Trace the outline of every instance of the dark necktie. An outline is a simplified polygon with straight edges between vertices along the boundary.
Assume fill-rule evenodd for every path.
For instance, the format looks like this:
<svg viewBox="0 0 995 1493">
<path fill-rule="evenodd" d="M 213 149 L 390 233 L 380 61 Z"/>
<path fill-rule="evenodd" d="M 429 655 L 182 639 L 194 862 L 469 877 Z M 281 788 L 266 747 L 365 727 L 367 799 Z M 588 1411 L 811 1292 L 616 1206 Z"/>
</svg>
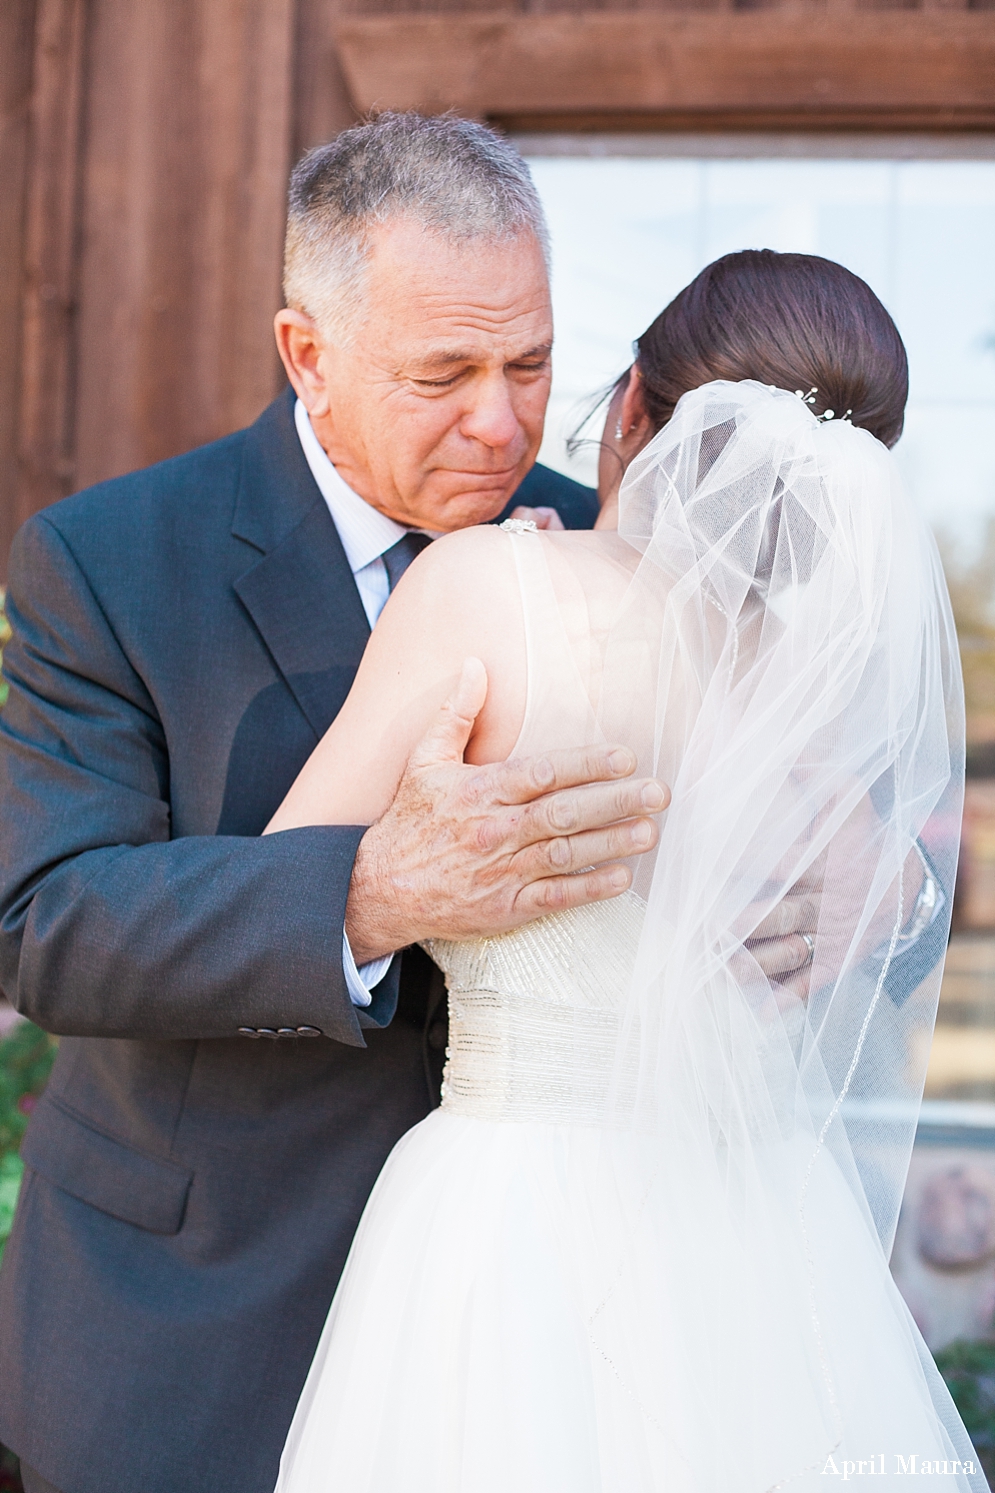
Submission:
<svg viewBox="0 0 995 1493">
<path fill-rule="evenodd" d="M 390 590 L 394 589 L 404 572 L 416 557 L 431 541 L 430 536 L 420 533 L 408 532 L 393 546 L 382 555 L 388 577 Z"/>
</svg>

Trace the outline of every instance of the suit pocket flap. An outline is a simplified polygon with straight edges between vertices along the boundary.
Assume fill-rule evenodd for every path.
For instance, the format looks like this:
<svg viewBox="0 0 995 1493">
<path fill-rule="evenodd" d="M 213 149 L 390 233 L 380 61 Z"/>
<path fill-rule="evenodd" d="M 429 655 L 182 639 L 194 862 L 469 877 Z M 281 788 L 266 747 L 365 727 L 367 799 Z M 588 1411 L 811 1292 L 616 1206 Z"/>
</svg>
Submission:
<svg viewBox="0 0 995 1493">
<path fill-rule="evenodd" d="M 22 1160 L 45 1180 L 83 1202 L 124 1221 L 158 1234 L 175 1234 L 180 1229 L 193 1173 L 170 1162 L 149 1156 L 97 1130 L 51 1100 L 43 1097 L 36 1109 L 21 1147 Z"/>
</svg>

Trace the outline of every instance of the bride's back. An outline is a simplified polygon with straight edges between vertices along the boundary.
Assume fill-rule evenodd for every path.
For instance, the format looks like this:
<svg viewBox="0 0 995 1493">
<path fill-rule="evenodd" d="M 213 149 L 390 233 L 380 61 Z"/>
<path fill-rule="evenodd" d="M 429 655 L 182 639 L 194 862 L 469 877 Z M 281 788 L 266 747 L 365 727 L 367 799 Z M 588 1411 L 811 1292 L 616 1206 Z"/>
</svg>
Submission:
<svg viewBox="0 0 995 1493">
<path fill-rule="evenodd" d="M 515 525 L 512 530 L 487 526 L 447 535 L 433 543 L 405 573 L 375 627 L 349 697 L 271 823 L 270 830 L 291 826 L 305 802 L 318 813 L 306 822 L 372 823 L 388 808 L 410 754 L 453 692 L 466 659 L 479 658 L 487 674 L 487 690 L 466 747 L 465 761 L 479 765 L 533 753 L 605 741 L 599 720 L 609 638 L 615 636 L 620 610 L 632 604 L 640 553 L 612 532 L 542 533 Z M 645 689 L 640 695 L 652 723 L 652 702 Z M 609 739 L 628 744 L 616 731 Z"/>
<path fill-rule="evenodd" d="M 489 746 L 495 756 L 525 755 L 558 748 L 606 741 L 600 718 L 609 653 L 625 607 L 632 604 L 631 591 L 641 555 L 614 532 L 540 532 L 529 526 L 513 524 L 505 527 L 514 561 L 518 596 L 508 595 L 508 613 L 520 612 L 522 641 L 516 657 L 500 661 L 501 689 L 514 689 L 521 723 L 515 741 L 506 741 L 513 718 L 487 722 L 488 734 L 472 744 L 473 760 L 488 760 L 483 754 Z M 647 630 L 662 624 L 660 597 L 644 597 Z M 643 706 L 652 704 L 643 691 Z"/>
</svg>

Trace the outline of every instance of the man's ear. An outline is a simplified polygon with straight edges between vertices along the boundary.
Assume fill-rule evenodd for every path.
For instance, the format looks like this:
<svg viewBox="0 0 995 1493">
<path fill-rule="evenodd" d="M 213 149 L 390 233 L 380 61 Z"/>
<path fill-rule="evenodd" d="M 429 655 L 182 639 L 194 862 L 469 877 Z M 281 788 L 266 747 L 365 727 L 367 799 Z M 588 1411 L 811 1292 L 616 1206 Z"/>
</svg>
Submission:
<svg viewBox="0 0 995 1493">
<path fill-rule="evenodd" d="M 289 380 L 311 417 L 320 417 L 329 413 L 329 394 L 321 357 L 326 345 L 317 326 L 306 314 L 285 307 L 275 315 L 274 329 L 278 350 Z"/>
<path fill-rule="evenodd" d="M 631 440 L 638 451 L 653 435 L 652 423 L 646 411 L 643 394 L 642 376 L 636 363 L 631 368 L 620 411 L 620 423 L 627 446 Z"/>
</svg>

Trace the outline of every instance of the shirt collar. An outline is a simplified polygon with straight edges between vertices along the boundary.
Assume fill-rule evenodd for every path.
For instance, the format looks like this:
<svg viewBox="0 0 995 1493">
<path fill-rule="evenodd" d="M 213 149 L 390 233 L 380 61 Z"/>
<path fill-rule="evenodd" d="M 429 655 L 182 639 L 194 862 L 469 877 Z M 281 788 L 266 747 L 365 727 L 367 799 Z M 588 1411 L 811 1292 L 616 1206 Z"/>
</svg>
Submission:
<svg viewBox="0 0 995 1493">
<path fill-rule="evenodd" d="M 354 575 L 391 548 L 408 530 L 377 510 L 352 490 L 339 474 L 315 435 L 307 410 L 298 397 L 294 409 L 295 424 L 308 465 L 324 498 L 337 529 L 351 570 Z"/>
</svg>

